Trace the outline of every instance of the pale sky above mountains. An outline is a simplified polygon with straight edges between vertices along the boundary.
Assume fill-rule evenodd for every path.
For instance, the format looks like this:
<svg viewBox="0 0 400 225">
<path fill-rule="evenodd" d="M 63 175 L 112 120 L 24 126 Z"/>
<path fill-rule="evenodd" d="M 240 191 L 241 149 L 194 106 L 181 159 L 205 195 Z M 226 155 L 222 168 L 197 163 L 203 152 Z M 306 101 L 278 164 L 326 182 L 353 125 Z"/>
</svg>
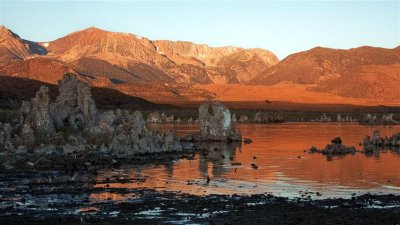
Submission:
<svg viewBox="0 0 400 225">
<path fill-rule="evenodd" d="M 248 48 L 261 47 L 276 53 L 281 60 L 289 54 L 319 46 L 334 48 L 351 48 L 366 45 L 381 47 L 392 48 L 400 45 L 400 1 L 314 1 L 310 2 L 302 1 L 153 1 L 71 1 L 51 0 L 47 1 L 19 0 L 0 0 L 0 24 L 4 25 L 25 39 L 36 41 L 50 41 L 75 31 L 84 29 L 92 26 L 111 31 L 132 33 L 152 39 L 182 40 L 207 44 L 211 46 L 223 46 L 230 45 Z"/>
</svg>

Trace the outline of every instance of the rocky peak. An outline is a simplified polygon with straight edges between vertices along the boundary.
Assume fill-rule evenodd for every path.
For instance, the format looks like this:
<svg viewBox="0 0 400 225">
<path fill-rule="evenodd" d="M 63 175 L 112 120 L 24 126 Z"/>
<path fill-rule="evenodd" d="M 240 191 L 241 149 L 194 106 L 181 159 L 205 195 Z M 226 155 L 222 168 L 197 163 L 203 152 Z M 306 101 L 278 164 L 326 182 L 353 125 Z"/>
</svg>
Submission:
<svg viewBox="0 0 400 225">
<path fill-rule="evenodd" d="M 6 60 L 7 62 L 10 58 L 23 59 L 24 59 L 28 57 L 31 53 L 30 48 L 29 50 L 29 45 L 16 34 L 11 31 L 4 26 L 0 26 L 0 50 L 2 48 L 8 51 L 3 52 L 2 50 L 0 56 L 0 61 Z M 9 56 L 5 59 L 1 59 L 4 58 L 8 55 Z"/>
<path fill-rule="evenodd" d="M 263 49 L 246 49 L 232 46 L 218 47 L 211 47 L 207 45 L 203 44 L 196 44 L 191 42 L 181 41 L 174 41 L 160 40 L 153 42 L 159 51 L 178 64 L 190 63 L 191 64 L 207 66 L 220 66 L 221 62 L 229 60 L 231 57 L 236 56 L 234 57 L 242 56 L 243 62 L 252 58 L 250 57 L 258 56 L 260 60 L 267 64 L 268 67 L 274 65 L 279 61 L 277 57 L 273 53 Z"/>
</svg>

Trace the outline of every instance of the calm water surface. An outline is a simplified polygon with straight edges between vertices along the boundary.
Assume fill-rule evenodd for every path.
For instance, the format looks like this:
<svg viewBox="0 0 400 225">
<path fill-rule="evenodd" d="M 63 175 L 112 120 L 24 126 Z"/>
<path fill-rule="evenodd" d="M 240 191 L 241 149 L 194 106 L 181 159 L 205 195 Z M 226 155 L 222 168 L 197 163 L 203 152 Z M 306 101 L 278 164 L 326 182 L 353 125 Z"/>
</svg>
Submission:
<svg viewBox="0 0 400 225">
<path fill-rule="evenodd" d="M 313 145 L 319 148 L 326 146 L 333 137 L 341 136 L 344 144 L 354 146 L 360 149 L 359 144 L 366 134 L 371 135 L 375 129 L 379 129 L 382 135 L 390 136 L 396 132 L 400 132 L 400 126 L 364 127 L 357 124 L 299 123 L 288 123 L 284 124 L 258 125 L 239 125 L 244 137 L 252 138 L 253 142 L 247 145 L 229 145 L 221 143 L 207 144 L 210 151 L 208 155 L 197 154 L 193 160 L 178 160 L 168 165 L 130 166 L 119 170 L 107 171 L 102 171 L 97 179 L 102 180 L 115 175 L 125 177 L 142 179 L 144 182 L 120 183 L 109 184 L 111 188 L 154 188 L 159 190 L 174 191 L 201 195 L 210 194 L 242 194 L 271 193 L 279 196 L 298 197 L 302 191 L 317 192 L 323 194 L 312 198 L 343 197 L 350 197 L 352 193 L 361 194 L 369 192 L 374 193 L 400 193 L 400 155 L 398 151 L 386 150 L 367 155 L 360 153 L 328 159 L 322 155 L 303 152 Z M 194 132 L 198 130 L 198 125 L 154 125 L 150 128 L 160 130 L 175 129 L 180 136 Z M 98 200 L 110 198 L 114 200 L 123 200 L 129 197 L 110 193 L 93 194 L 91 199 Z M 232 162 L 241 162 L 239 166 L 232 166 Z M 259 168 L 253 169 L 251 163 L 256 164 Z M 207 184 L 207 176 L 212 180 Z"/>
</svg>

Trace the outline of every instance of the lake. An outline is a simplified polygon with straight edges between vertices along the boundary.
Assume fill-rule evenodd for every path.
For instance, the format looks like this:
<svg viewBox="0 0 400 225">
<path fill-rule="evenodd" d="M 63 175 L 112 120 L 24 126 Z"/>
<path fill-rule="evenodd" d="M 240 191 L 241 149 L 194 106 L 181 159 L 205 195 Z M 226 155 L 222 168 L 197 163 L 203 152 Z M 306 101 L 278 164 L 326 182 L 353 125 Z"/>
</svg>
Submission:
<svg viewBox="0 0 400 225">
<path fill-rule="evenodd" d="M 242 131 L 243 136 L 254 140 L 249 144 L 237 144 L 213 143 L 205 144 L 209 150 L 209 154 L 197 154 L 191 159 L 178 160 L 166 165 L 126 166 L 117 170 L 101 170 L 96 180 L 101 181 L 115 175 L 136 180 L 135 182 L 119 183 L 111 183 L 109 188 L 126 188 L 135 189 L 150 188 L 162 191 L 174 191 L 199 195 L 216 194 L 251 194 L 270 193 L 277 196 L 292 197 L 299 197 L 305 193 L 311 193 L 313 199 L 336 197 L 350 198 L 353 194 L 376 193 L 398 193 L 400 189 L 400 151 L 388 149 L 375 152 L 369 155 L 358 152 L 353 155 L 334 157 L 330 159 L 320 154 L 309 154 L 308 151 L 312 145 L 321 148 L 325 147 L 334 137 L 341 136 L 344 145 L 354 146 L 361 151 L 359 144 L 367 134 L 371 136 L 374 130 L 381 130 L 381 136 L 390 136 L 394 133 L 400 132 L 400 126 L 390 126 L 368 127 L 352 123 L 285 123 L 281 124 L 241 124 L 236 127 Z M 161 130 L 174 129 L 179 137 L 199 130 L 197 124 L 167 125 L 154 125 L 149 125 L 150 129 Z M 91 199 L 95 201 L 104 199 L 123 200 L 133 196 L 129 196 L 106 192 L 91 194 Z M 251 164 L 256 164 L 259 169 L 254 169 Z M 105 184 L 97 184 L 98 188 Z M 207 177 L 211 178 L 208 183 Z"/>
</svg>

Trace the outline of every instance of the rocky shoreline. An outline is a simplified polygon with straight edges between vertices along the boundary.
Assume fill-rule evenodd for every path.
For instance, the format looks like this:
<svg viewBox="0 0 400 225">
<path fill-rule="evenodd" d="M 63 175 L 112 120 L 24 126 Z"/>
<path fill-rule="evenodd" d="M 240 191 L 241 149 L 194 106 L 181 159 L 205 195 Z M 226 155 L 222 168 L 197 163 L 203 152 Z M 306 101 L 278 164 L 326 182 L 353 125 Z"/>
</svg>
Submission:
<svg viewBox="0 0 400 225">
<path fill-rule="evenodd" d="M 70 155 L 80 155 L 84 153 L 110 154 L 120 158 L 143 154 L 166 152 L 177 152 L 196 148 L 193 144 L 181 144 L 173 130 L 162 133 L 148 130 L 144 119 L 140 111 L 130 112 L 126 110 L 111 110 L 100 113 L 93 99 L 88 85 L 78 80 L 75 75 L 67 74 L 59 83 L 59 94 L 53 103 L 49 96 L 49 90 L 46 86 L 42 86 L 31 101 L 24 101 L 18 112 L 19 116 L 11 121 L 0 124 L 0 150 L 3 154 L 30 153 L 49 155 L 55 154 Z M 242 142 L 240 131 L 235 131 L 229 109 L 216 101 L 212 107 L 213 113 L 208 113 L 208 102 L 199 107 L 200 129 L 200 135 L 194 134 L 192 142 L 215 141 L 229 142 L 234 141 Z M 186 137 L 185 142 L 191 141 Z"/>
</svg>

